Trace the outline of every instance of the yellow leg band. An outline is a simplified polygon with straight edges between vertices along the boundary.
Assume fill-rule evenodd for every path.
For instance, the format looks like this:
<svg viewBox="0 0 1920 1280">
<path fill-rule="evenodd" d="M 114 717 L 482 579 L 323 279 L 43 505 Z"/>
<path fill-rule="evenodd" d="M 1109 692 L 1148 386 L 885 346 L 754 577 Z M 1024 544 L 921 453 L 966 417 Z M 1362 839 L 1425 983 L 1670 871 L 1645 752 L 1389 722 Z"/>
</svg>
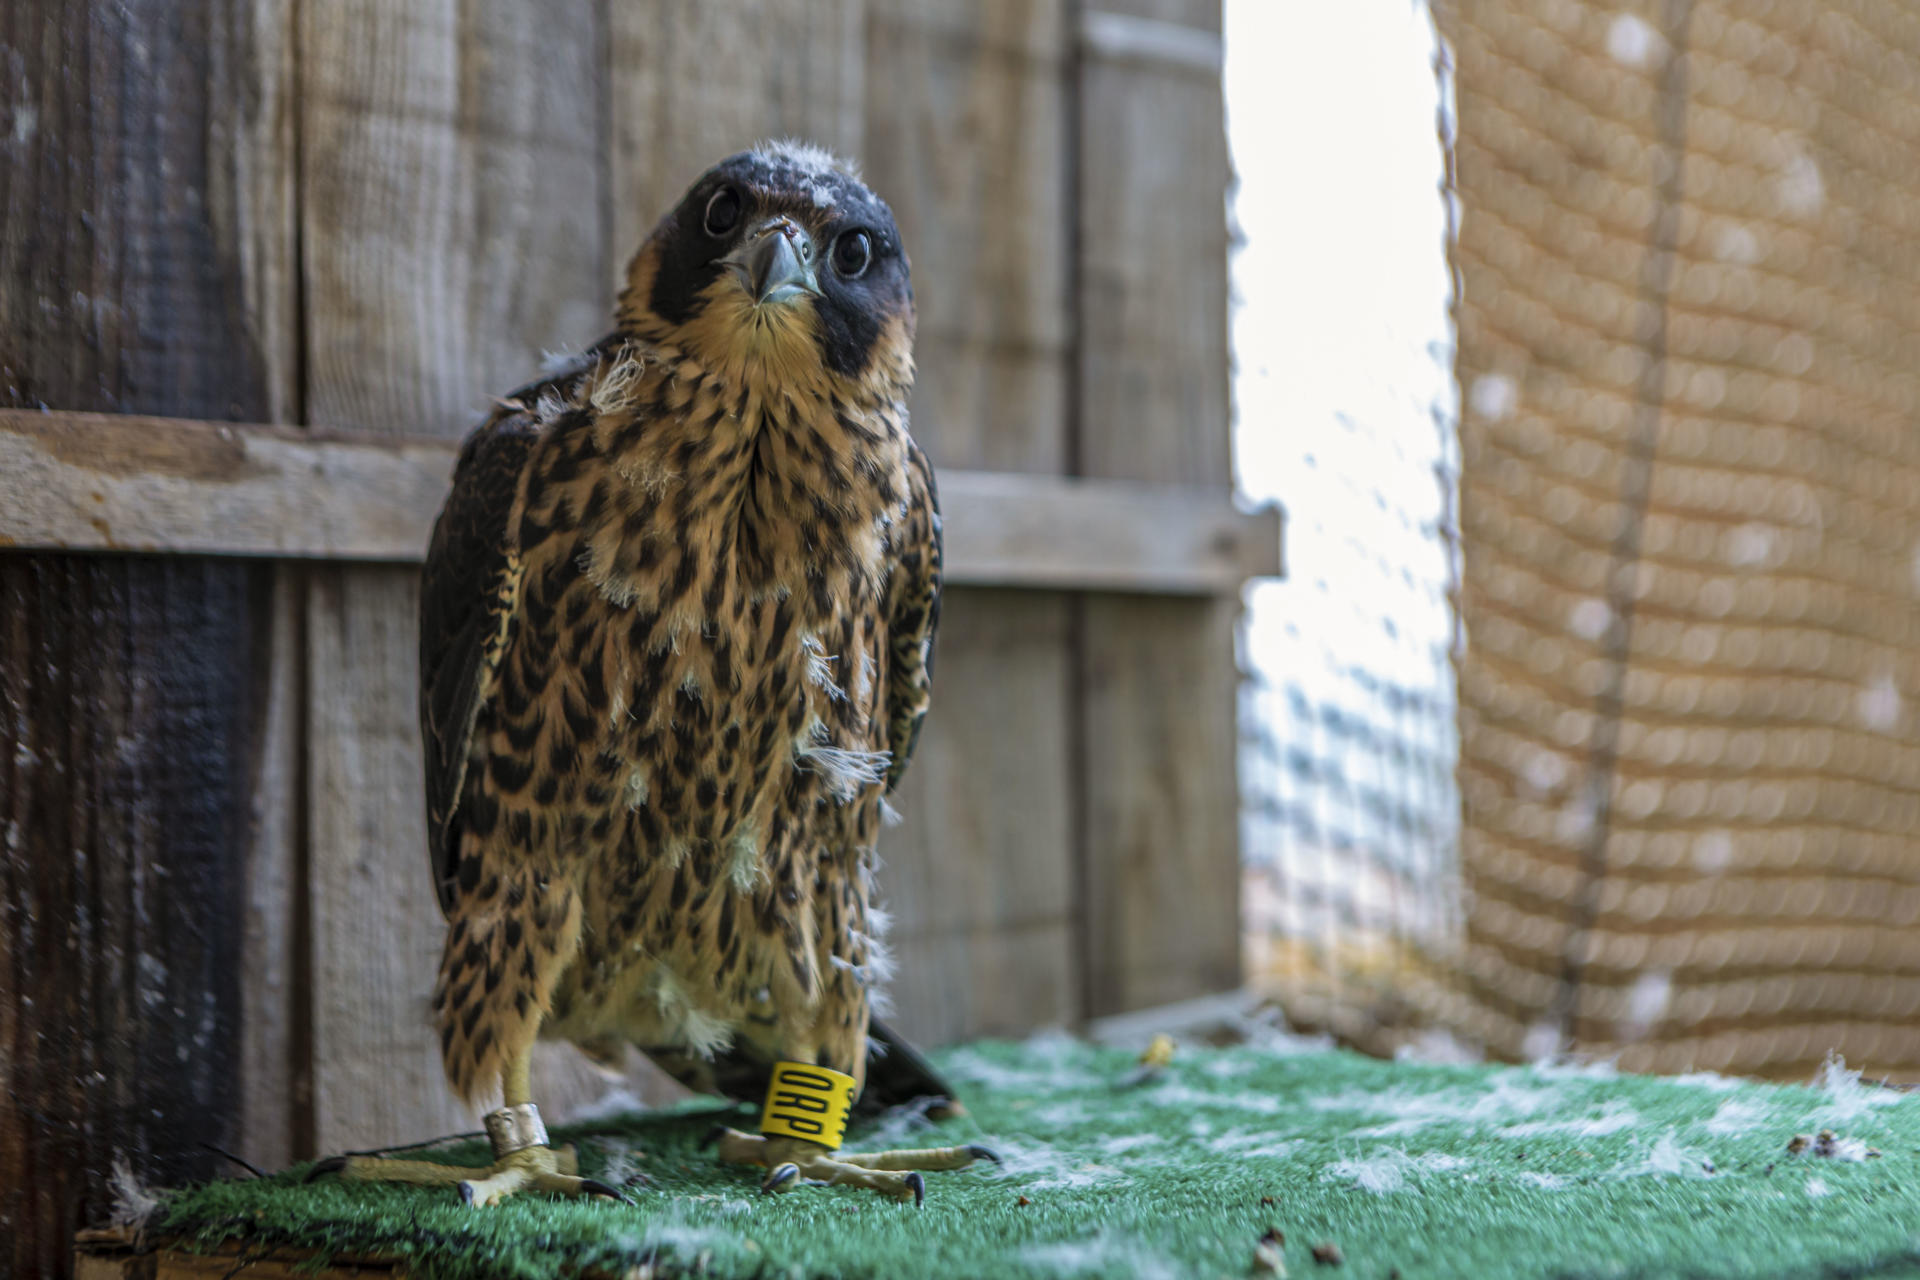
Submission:
<svg viewBox="0 0 1920 1280">
<path fill-rule="evenodd" d="M 768 1089 L 760 1125 L 761 1134 L 803 1139 L 837 1151 L 843 1138 L 855 1086 L 853 1077 L 826 1068 L 791 1062 L 779 1062 L 775 1066 Z"/>
</svg>

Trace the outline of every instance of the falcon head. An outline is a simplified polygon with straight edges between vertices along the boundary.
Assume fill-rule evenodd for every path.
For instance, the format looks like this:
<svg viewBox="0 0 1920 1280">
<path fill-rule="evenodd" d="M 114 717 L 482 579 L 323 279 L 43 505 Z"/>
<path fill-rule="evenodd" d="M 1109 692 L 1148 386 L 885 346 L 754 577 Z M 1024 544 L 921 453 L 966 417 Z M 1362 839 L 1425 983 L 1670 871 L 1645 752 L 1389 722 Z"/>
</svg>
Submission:
<svg viewBox="0 0 1920 1280">
<path fill-rule="evenodd" d="M 914 310 L 908 263 L 891 211 L 861 180 L 850 164 L 815 146 L 779 141 L 731 156 L 710 169 L 654 229 L 631 264 L 620 310 L 621 327 L 639 336 L 672 343 L 730 380 L 789 388 L 808 384 L 840 393 L 857 387 L 895 399 L 911 384 Z"/>
</svg>

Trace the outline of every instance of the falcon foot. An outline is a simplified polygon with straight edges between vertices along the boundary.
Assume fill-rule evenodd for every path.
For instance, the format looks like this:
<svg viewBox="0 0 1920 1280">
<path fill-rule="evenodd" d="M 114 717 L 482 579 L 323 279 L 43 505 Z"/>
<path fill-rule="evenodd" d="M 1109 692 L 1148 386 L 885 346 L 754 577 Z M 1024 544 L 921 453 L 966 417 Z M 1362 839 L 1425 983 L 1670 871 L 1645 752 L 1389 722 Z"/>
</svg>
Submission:
<svg viewBox="0 0 1920 1280">
<path fill-rule="evenodd" d="M 316 1163 L 307 1180 L 332 1172 L 354 1181 L 376 1181 L 455 1186 L 464 1202 L 482 1208 L 527 1188 L 551 1194 L 601 1196 L 631 1203 L 623 1192 L 604 1183 L 578 1176 L 577 1158 L 572 1147 L 552 1148 L 536 1107 L 528 1102 L 502 1108 L 485 1116 L 485 1124 L 496 1162 L 484 1169 L 364 1156 L 336 1157 Z"/>
<path fill-rule="evenodd" d="M 815 1185 L 846 1185 L 873 1190 L 896 1199 L 913 1199 L 917 1206 L 925 1200 L 925 1182 L 921 1172 L 961 1170 L 979 1159 L 999 1163 L 1000 1157 L 987 1147 L 975 1145 L 862 1153 L 835 1152 L 803 1139 L 756 1136 L 724 1128 L 717 1133 L 719 1158 L 727 1162 L 757 1165 L 770 1170 L 761 1185 L 764 1192 L 784 1191 L 805 1183 Z"/>
<path fill-rule="evenodd" d="M 430 1162 L 358 1156 L 329 1158 L 314 1165 L 307 1180 L 334 1173 L 346 1180 L 449 1186 L 456 1188 L 463 1201 L 481 1208 L 528 1189 L 550 1194 L 600 1196 L 631 1203 L 624 1191 L 599 1181 L 578 1176 L 577 1158 L 571 1145 L 556 1149 L 540 1144 L 506 1154 L 486 1168 L 447 1165 Z"/>
</svg>

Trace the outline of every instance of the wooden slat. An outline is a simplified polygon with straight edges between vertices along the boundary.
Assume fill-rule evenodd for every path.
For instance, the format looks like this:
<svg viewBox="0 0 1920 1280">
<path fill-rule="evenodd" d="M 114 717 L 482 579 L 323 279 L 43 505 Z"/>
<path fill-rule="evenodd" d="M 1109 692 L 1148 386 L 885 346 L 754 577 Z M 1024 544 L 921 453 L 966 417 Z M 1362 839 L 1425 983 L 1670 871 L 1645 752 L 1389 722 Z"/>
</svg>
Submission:
<svg viewBox="0 0 1920 1280">
<path fill-rule="evenodd" d="M 1219 0 L 1104 0 L 1082 18 L 1079 136 L 1080 464 L 1085 475 L 1229 488 L 1226 246 L 1223 195 L 1229 177 L 1218 79 L 1194 63 L 1219 41 Z M 1082 698 L 1089 1013 L 1104 1015 L 1233 988 L 1239 980 L 1234 628 L 1237 599 L 1204 602 L 1095 595 L 1084 600 Z"/>
<path fill-rule="evenodd" d="M 1281 574 L 1281 515 L 1277 508 L 1240 512 L 1225 492 L 1174 486 L 962 471 L 943 473 L 939 481 L 947 549 L 955 583 L 1134 593 L 1234 594 L 1248 578 Z"/>
<path fill-rule="evenodd" d="M 301 5 L 302 243 L 306 272 L 307 420 L 310 425 L 457 438 L 484 412 L 489 397 L 524 381 L 544 352 L 580 348 L 606 331 L 612 298 L 601 152 L 604 41 L 592 5 L 516 0 L 431 0 L 397 5 L 371 0 Z"/>
<path fill-rule="evenodd" d="M 883 896 L 895 911 L 895 1026 L 933 1043 L 1074 1022 L 1080 1016 L 1071 868 L 1071 763 L 1067 744 L 1068 602 L 1059 596 L 969 588 L 1021 584 L 1018 550 L 998 540 L 1007 531 L 1032 548 L 1042 543 L 969 506 L 975 497 L 996 492 L 992 477 L 967 477 L 962 467 L 1029 473 L 1048 489 L 1025 515 L 1043 521 L 1068 505 L 1054 478 L 1065 466 L 1071 316 L 1065 263 L 1071 228 L 1064 69 L 1069 40 L 1063 3 L 995 0 L 869 0 L 865 174 L 896 215 L 912 265 L 918 315 L 913 430 L 938 469 L 948 558 L 932 707 L 919 752 L 895 801 L 906 821 L 881 837 Z"/>
<path fill-rule="evenodd" d="M 906 781 L 893 800 L 904 822 L 883 834 L 881 887 L 894 912 L 896 1026 L 910 1036 L 932 1044 L 982 1035 L 1011 1035 L 1076 1021 L 1079 995 L 1067 796 L 1067 724 L 1063 712 L 1067 636 L 1062 601 L 1042 593 L 958 590 L 946 602 L 937 656 L 934 708 Z"/>
<path fill-rule="evenodd" d="M 865 173 L 896 214 L 912 264 L 917 314 L 917 383 L 913 406 L 915 436 L 938 467 L 1055 474 L 1065 469 L 1072 321 L 1067 271 L 1072 229 L 1066 71 L 1069 37 L 1064 3 L 1021 0 L 869 0 L 867 83 L 871 107 L 862 157 Z"/>
<path fill-rule="evenodd" d="M 125 1251 L 106 1252 L 82 1248 L 75 1252 L 72 1261 L 72 1274 L 76 1280 L 156 1280 L 157 1266 L 154 1256 L 136 1254 Z"/>
<path fill-rule="evenodd" d="M 140 417 L 0 410 L 0 546 L 189 553 L 418 563 L 446 489 L 455 445 L 437 438 L 338 434 Z M 1244 514 L 1218 491 L 989 472 L 942 471 L 939 479 L 951 583 L 963 586 L 1007 586 L 1188 594 L 1235 591 L 1246 578 L 1280 572 L 1280 519 L 1276 510 Z"/>
<path fill-rule="evenodd" d="M 275 1170 L 312 1153 L 305 1059 L 305 931 L 300 918 L 305 806 L 305 571 L 299 565 L 276 565 L 262 643 L 268 654 L 267 687 L 251 765 L 252 812 L 244 878 L 242 941 L 240 1067 L 240 1123 L 235 1152 L 259 1168 Z"/>
<path fill-rule="evenodd" d="M 452 441 L 475 420 L 487 397 L 523 381 L 544 350 L 577 347 L 598 337 L 611 310 L 600 145 L 605 58 L 594 6 L 500 0 L 433 0 L 403 5 L 357 0 L 300 6 L 303 255 L 306 267 L 307 421 L 322 428 L 353 424 Z M 311 570 L 308 665 L 314 1125 L 321 1150 L 391 1143 L 472 1126 L 443 1085 L 427 1008 L 443 930 L 428 878 L 415 693 L 416 572 L 411 567 L 333 566 Z M 438 485 L 407 509 L 414 560 L 441 492 Z"/>
<path fill-rule="evenodd" d="M 429 437 L 328 436 L 324 433 L 103 414 L 54 414 L 0 410 L 0 546 L 239 555 L 313 559 L 419 562 L 447 487 L 455 453 L 454 441 Z"/>
<path fill-rule="evenodd" d="M 1090 58 L 1103 63 L 1140 62 L 1164 71 L 1182 70 L 1216 83 L 1224 67 L 1224 47 L 1219 33 L 1185 21 L 1171 21 L 1163 17 L 1148 17 L 1106 9 L 1088 9 L 1081 14 L 1080 39 Z M 1205 21 L 1208 15 L 1201 13 L 1199 19 Z"/>
<path fill-rule="evenodd" d="M 129 1248 L 83 1244 L 73 1252 L 74 1280 L 376 1280 L 380 1277 L 407 1273 L 398 1261 L 380 1258 L 334 1258 L 322 1266 L 314 1253 L 271 1247 L 248 1249 L 231 1246 L 204 1253 L 176 1247 L 170 1242 L 138 1252 Z"/>
<path fill-rule="evenodd" d="M 143 1180 L 170 1185 L 215 1173 L 219 1162 L 200 1142 L 234 1146 L 241 1118 L 244 890 L 252 748 L 265 678 L 266 566 L 197 560 L 43 554 L 0 558 L 0 916 L 0 1269 L 0 1275 L 61 1276 L 70 1268 L 74 1227 L 110 1205 L 109 1170 L 121 1159 Z M 287 155 L 273 141 L 284 82 L 278 42 L 284 4 L 137 0 L 111 5 L 7 0 L 0 12 L 0 405 L 268 419 L 284 404 L 284 369 L 277 367 L 291 315 L 292 243 L 286 220 Z"/>
<path fill-rule="evenodd" d="M 234 1149 L 257 1166 L 272 1169 L 313 1153 L 306 1058 L 305 938 L 300 877 L 304 866 L 304 571 L 299 565 L 274 565 L 256 650 L 264 663 L 248 779 L 251 804 L 244 853 L 239 1082 L 240 1125 Z M 233 95 L 231 105 L 208 122 L 212 152 L 234 158 L 210 170 L 209 215 L 236 271 L 233 285 L 253 349 L 264 366 L 259 417 L 270 424 L 297 421 L 302 405 L 296 176 L 297 84 L 292 0 L 258 0 L 235 9 L 233 30 L 219 29 L 207 48 L 213 79 Z"/>
<path fill-rule="evenodd" d="M 772 137 L 802 137 L 853 156 L 862 153 L 864 0 L 756 0 L 751 5 L 712 0 L 658 0 L 647 4 L 614 3 L 608 9 L 612 58 L 610 134 L 606 159 L 611 177 L 613 265 L 621 270 L 658 218 L 670 210 L 699 175 L 718 160 Z"/>
<path fill-rule="evenodd" d="M 447 1091 L 429 1018 L 429 996 L 444 933 L 426 869 L 426 836 L 416 718 L 416 573 L 409 569 L 327 566 L 311 570 L 307 615 L 309 738 L 308 808 L 311 856 L 313 1084 L 317 1150 L 330 1151 L 413 1141 L 476 1127 Z"/>
</svg>

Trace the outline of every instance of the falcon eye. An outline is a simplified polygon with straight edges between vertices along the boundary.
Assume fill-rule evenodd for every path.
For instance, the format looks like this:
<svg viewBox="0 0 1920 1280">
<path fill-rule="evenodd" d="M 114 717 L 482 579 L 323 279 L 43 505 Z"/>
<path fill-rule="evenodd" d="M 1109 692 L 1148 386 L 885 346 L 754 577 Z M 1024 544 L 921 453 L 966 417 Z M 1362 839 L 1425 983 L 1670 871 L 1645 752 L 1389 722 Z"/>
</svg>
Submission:
<svg viewBox="0 0 1920 1280">
<path fill-rule="evenodd" d="M 725 187 L 715 193 L 710 199 L 706 207 L 704 226 L 709 235 L 719 237 L 730 233 L 738 225 L 741 209 L 741 200 L 736 191 L 730 187 Z"/>
<path fill-rule="evenodd" d="M 872 244 L 870 235 L 864 230 L 854 230 L 842 234 L 835 242 L 832 257 L 833 266 L 837 274 L 846 279 L 858 278 L 867 269 L 872 257 Z"/>
</svg>

